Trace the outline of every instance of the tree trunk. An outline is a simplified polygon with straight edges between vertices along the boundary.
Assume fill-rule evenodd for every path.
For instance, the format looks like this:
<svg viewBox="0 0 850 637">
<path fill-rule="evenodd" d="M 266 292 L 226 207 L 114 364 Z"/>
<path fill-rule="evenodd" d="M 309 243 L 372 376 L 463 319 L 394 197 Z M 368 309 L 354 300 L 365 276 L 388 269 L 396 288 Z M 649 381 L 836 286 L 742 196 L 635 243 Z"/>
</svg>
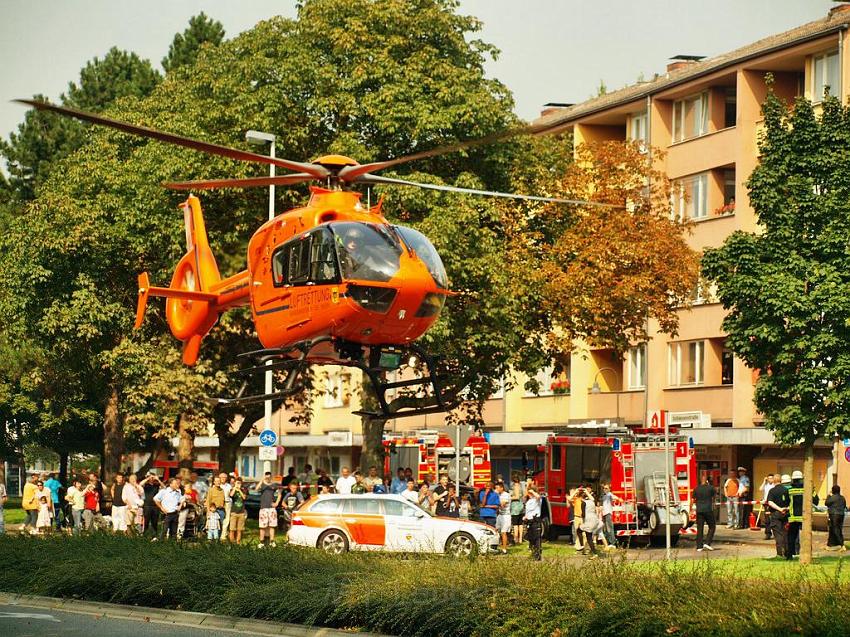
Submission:
<svg viewBox="0 0 850 637">
<path fill-rule="evenodd" d="M 179 418 L 178 427 L 179 438 L 178 447 L 178 462 L 179 476 L 185 481 L 189 480 L 190 474 L 193 469 L 194 455 L 194 439 L 195 435 L 190 426 L 189 419 L 182 413 Z"/>
<path fill-rule="evenodd" d="M 383 475 L 384 459 L 383 435 L 386 419 L 369 416 L 362 416 L 361 421 L 363 440 L 361 449 L 360 468 L 364 473 L 372 466 L 377 466 L 379 475 Z M 364 373 L 361 388 L 361 410 L 377 412 L 379 408 L 377 397 L 372 384 L 367 375 Z"/>
<path fill-rule="evenodd" d="M 69 456 L 68 452 L 63 452 L 59 454 L 60 460 L 59 476 L 59 480 L 62 484 L 67 485 L 68 472 L 69 464 Z"/>
<path fill-rule="evenodd" d="M 800 541 L 801 545 L 800 564 L 812 564 L 812 521 L 813 505 L 812 501 L 813 489 L 814 445 L 814 441 L 807 441 L 804 444 L 804 454 L 803 473 L 804 477 L 803 500 L 803 522 Z"/>
<path fill-rule="evenodd" d="M 124 451 L 124 434 L 119 412 L 119 395 L 117 387 L 113 385 L 104 411 L 104 434 L 103 457 L 101 472 L 103 481 L 108 484 L 112 484 L 115 474 L 121 470 L 121 458 Z"/>
<path fill-rule="evenodd" d="M 218 459 L 219 467 L 219 472 L 233 473 L 235 469 L 238 452 L 242 441 L 229 436 L 224 438 L 219 437 Z"/>
<path fill-rule="evenodd" d="M 254 422 L 263 415 L 264 407 L 262 403 L 246 406 L 243 420 L 236 432 L 231 432 L 231 420 L 232 414 L 223 409 L 219 409 L 214 413 L 215 431 L 218 437 L 218 455 L 219 471 L 229 473 L 234 472 L 238 453 L 242 443 L 251 431 Z"/>
</svg>

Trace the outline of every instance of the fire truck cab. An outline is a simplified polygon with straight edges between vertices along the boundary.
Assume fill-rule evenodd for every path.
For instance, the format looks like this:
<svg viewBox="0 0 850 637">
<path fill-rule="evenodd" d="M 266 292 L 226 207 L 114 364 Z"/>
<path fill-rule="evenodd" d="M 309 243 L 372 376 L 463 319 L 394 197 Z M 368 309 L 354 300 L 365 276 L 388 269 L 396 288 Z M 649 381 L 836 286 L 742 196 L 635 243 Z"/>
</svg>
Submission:
<svg viewBox="0 0 850 637">
<path fill-rule="evenodd" d="M 618 539 L 645 536 L 654 544 L 665 543 L 667 513 L 669 504 L 672 544 L 692 524 L 695 516 L 691 511 L 691 495 L 697 479 L 693 440 L 687 436 L 670 430 L 669 469 L 670 482 L 666 485 L 664 435 L 655 430 L 580 425 L 556 429 L 547 439 L 545 447 L 545 468 L 534 476 L 537 484 L 546 495 L 544 510 L 544 527 L 548 526 L 550 539 L 569 529 L 573 518 L 570 502 L 571 493 L 580 486 L 590 487 L 598 503 L 601 497 L 603 484 L 610 484 L 612 492 L 618 499 L 613 508 L 612 519 Z"/>
<path fill-rule="evenodd" d="M 414 481 L 421 482 L 431 473 L 435 478 L 446 472 L 452 482 L 458 482 L 454 441 L 450 436 L 435 430 L 423 430 L 406 434 L 385 434 L 383 442 L 385 451 L 384 474 L 394 477 L 398 469 L 412 468 Z M 484 437 L 479 435 L 472 435 L 467 440 L 460 452 L 460 485 L 477 489 L 483 488 L 491 478 L 490 445 Z"/>
</svg>

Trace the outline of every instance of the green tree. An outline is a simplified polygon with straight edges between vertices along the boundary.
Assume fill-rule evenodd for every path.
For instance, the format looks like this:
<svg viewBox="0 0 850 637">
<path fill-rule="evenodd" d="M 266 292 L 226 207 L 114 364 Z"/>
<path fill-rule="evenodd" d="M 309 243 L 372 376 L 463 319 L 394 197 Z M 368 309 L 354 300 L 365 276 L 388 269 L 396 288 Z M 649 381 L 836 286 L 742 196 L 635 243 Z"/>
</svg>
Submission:
<svg viewBox="0 0 850 637">
<path fill-rule="evenodd" d="M 850 234 L 850 162 L 846 150 L 850 141 L 850 110 L 833 97 L 826 99 L 818 116 L 809 100 L 798 98 L 792 109 L 771 92 L 763 106 L 765 129 L 759 143 L 761 161 L 749 180 L 750 200 L 760 225 L 760 233 L 734 232 L 720 248 L 706 251 L 703 261 L 704 274 L 718 285 L 718 297 L 729 312 L 723 323 L 731 349 L 760 374 L 755 390 L 755 403 L 776 439 L 783 444 L 803 447 L 805 492 L 812 493 L 814 443 L 820 437 L 846 436 L 850 430 L 850 259 L 847 250 Z M 801 563 L 811 563 L 811 497 L 805 497 Z"/>
<path fill-rule="evenodd" d="M 190 18 L 188 27 L 181 33 L 176 34 L 169 48 L 168 55 L 163 58 L 161 63 L 166 73 L 170 73 L 178 67 L 194 63 L 202 46 L 206 44 L 217 46 L 224 40 L 225 30 L 221 23 L 208 17 L 202 12 L 196 16 Z"/>
</svg>

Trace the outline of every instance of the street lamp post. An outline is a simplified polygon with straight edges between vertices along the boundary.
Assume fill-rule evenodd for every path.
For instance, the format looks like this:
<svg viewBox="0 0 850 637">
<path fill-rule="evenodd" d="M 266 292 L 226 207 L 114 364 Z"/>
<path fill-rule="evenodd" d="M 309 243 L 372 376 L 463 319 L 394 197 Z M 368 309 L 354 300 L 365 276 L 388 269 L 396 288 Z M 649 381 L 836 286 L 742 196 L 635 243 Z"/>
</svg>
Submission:
<svg viewBox="0 0 850 637">
<path fill-rule="evenodd" d="M 598 370 L 595 376 L 591 391 L 593 394 L 597 394 L 601 393 L 601 389 L 598 383 L 598 378 L 601 373 L 605 371 L 611 371 L 615 376 L 615 380 L 619 380 L 619 376 L 613 368 L 607 367 L 603 367 Z M 619 425 L 620 416 L 619 399 L 619 390 L 616 394 L 616 416 L 617 424 Z"/>
<path fill-rule="evenodd" d="M 276 136 L 273 134 L 252 130 L 246 132 L 245 138 L 248 142 L 255 145 L 262 145 L 266 143 L 270 143 L 270 157 L 275 159 L 275 146 Z M 271 430 L 272 404 L 272 400 L 266 400 L 264 404 L 264 429 Z M 274 206 L 275 188 L 274 184 L 270 184 L 269 190 L 268 220 L 274 219 Z M 270 368 L 265 375 L 265 394 L 271 394 L 273 390 L 273 373 Z M 271 462 L 264 459 L 263 466 L 263 473 L 271 471 Z M 270 177 L 275 177 L 275 165 L 270 163 Z M 273 361 L 267 360 L 265 365 L 271 365 Z"/>
</svg>

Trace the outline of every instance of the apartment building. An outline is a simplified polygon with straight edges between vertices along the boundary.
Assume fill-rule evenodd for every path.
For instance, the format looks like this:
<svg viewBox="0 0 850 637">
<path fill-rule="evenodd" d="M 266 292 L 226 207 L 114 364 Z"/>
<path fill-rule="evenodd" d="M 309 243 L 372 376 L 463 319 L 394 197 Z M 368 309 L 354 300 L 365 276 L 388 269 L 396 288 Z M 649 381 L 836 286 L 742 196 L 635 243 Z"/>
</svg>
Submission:
<svg viewBox="0 0 850 637">
<path fill-rule="evenodd" d="M 744 184 L 758 161 L 757 136 L 761 122 L 760 107 L 767 93 L 766 74 L 774 76 L 773 90 L 789 103 L 801 94 L 818 103 L 827 90 L 845 99 L 850 86 L 849 5 L 838 5 L 826 17 L 710 59 L 678 55 L 660 76 L 578 104 L 550 109 L 540 119 L 572 133 L 577 144 L 599 140 L 635 140 L 666 152 L 661 165 L 675 185 L 671 213 L 693 221 L 689 244 L 697 250 L 717 246 L 734 230 L 753 231 L 757 226 Z M 695 441 L 699 469 L 719 476 L 742 464 L 760 481 L 766 472 L 788 472 L 801 466 L 800 450 L 779 448 L 753 404 L 754 375 L 726 346 L 721 324 L 725 313 L 709 290 L 696 290 L 694 307 L 681 311 L 679 334 L 673 339 L 650 324 L 651 342 L 632 348 L 623 359 L 607 349 L 584 346 L 566 354 L 559 362 L 565 371 L 555 376 L 549 368 L 538 375 L 541 391 L 535 395 L 524 390 L 525 378 L 514 378 L 511 389 L 498 391 L 485 405 L 485 422 L 493 447 L 494 471 L 504 475 L 530 461 L 552 427 L 576 422 L 599 421 L 642 424 L 649 410 L 668 410 L 673 424 L 690 429 Z M 319 371 L 321 394 L 313 403 L 310 427 L 291 424 L 288 412 L 275 412 L 273 421 L 286 451 L 278 469 L 310 462 L 336 472 L 340 466 L 359 462 L 360 418 L 351 414 L 359 405 L 360 372 L 328 368 Z M 850 464 L 843 445 L 824 441 L 816 453 L 815 477 L 822 493 L 836 480 L 850 489 Z M 388 422 L 388 431 L 405 431 L 443 426 L 443 417 L 433 415 Z M 252 474 L 256 468 L 255 439 L 248 439 L 241 460 L 243 473 Z"/>
</svg>

